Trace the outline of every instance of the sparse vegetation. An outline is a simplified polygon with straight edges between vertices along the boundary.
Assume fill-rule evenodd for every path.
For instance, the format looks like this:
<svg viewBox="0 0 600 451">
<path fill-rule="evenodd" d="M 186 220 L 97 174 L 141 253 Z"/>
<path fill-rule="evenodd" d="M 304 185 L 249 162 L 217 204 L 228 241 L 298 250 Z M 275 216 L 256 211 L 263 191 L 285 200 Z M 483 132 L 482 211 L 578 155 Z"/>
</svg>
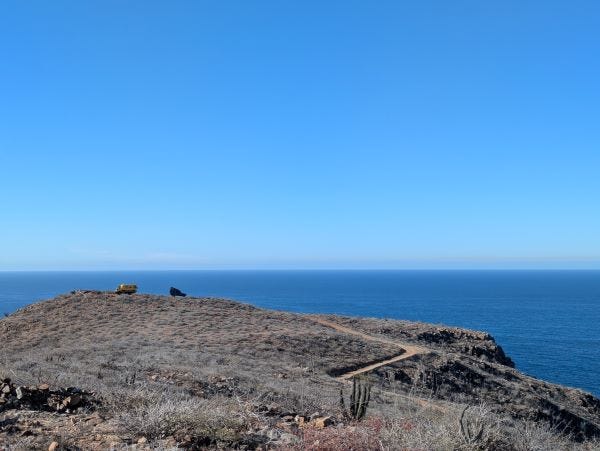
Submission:
<svg viewBox="0 0 600 451">
<path fill-rule="evenodd" d="M 139 449 L 226 447 L 337 450 L 356 449 L 513 450 L 592 450 L 598 444 L 591 439 L 599 421 L 600 401 L 590 395 L 530 378 L 499 362 L 503 356 L 485 334 L 456 330 L 437 334 L 438 326 L 378 320 L 328 317 L 362 332 L 422 344 L 425 336 L 435 335 L 428 353 L 376 369 L 368 376 L 355 377 L 351 392 L 340 407 L 340 382 L 329 375 L 342 368 L 354 368 L 398 353 L 398 348 L 336 331 L 301 315 L 264 310 L 225 300 L 79 292 L 25 308 L 0 321 L 0 375 L 22 385 L 48 384 L 52 387 L 77 387 L 93 393 L 99 404 L 93 410 L 82 408 L 63 415 L 41 411 L 6 410 L 0 426 L 0 439 L 14 449 L 47 449 L 52 440 L 67 448 L 100 449 L 135 446 Z M 587 421 L 586 429 L 579 428 L 569 417 Z M 473 349 L 486 350 L 480 360 Z"/>
</svg>

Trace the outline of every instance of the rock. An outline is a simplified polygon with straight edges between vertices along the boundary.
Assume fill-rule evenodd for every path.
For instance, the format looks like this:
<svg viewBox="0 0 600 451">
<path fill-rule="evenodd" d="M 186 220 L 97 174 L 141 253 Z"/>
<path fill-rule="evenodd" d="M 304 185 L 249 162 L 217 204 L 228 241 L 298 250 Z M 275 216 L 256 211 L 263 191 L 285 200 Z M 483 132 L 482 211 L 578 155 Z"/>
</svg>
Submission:
<svg viewBox="0 0 600 451">
<path fill-rule="evenodd" d="M 175 287 L 170 287 L 170 291 L 169 292 L 171 296 L 175 296 L 184 297 L 187 295 Z"/>
<path fill-rule="evenodd" d="M 63 401 L 63 403 L 66 407 L 71 408 L 77 407 L 81 402 L 81 397 L 79 394 L 75 393 L 70 396 L 66 397 Z"/>
<path fill-rule="evenodd" d="M 10 385 L 6 384 L 8 385 L 5 385 L 2 389 L 2 393 L 9 394 L 11 391 Z"/>
<path fill-rule="evenodd" d="M 63 403 L 63 399 L 58 395 L 57 394 L 53 394 L 47 398 L 47 405 L 52 409 L 60 412 L 60 411 L 64 410 L 65 407 Z"/>
<path fill-rule="evenodd" d="M 86 424 L 87 424 L 93 427 L 98 425 L 104 422 L 104 420 L 101 416 L 96 413 L 89 418 L 88 418 L 85 420 Z"/>
<path fill-rule="evenodd" d="M 178 445 L 177 441 L 174 437 L 170 436 L 165 440 L 164 446 L 168 449 L 174 448 L 175 449 Z"/>
<path fill-rule="evenodd" d="M 43 385 L 39 387 L 12 387 L 16 396 L 9 395 L 9 401 L 18 408 L 26 408 L 34 410 L 53 411 L 71 413 L 80 407 L 93 407 L 97 402 L 94 398 L 94 393 L 86 392 L 74 387 L 55 390 L 46 389 Z"/>
<path fill-rule="evenodd" d="M 318 429 L 322 429 L 331 425 L 333 425 L 333 419 L 329 416 L 325 416 L 327 417 L 321 417 L 314 419 L 311 423 L 314 427 Z"/>
<path fill-rule="evenodd" d="M 146 444 L 148 440 L 147 439 L 146 437 L 142 437 L 137 440 L 137 444 L 143 445 L 141 444 Z"/>
<path fill-rule="evenodd" d="M 58 449 L 59 445 L 59 443 L 55 441 L 52 441 L 48 448 L 48 451 L 56 451 Z"/>
</svg>

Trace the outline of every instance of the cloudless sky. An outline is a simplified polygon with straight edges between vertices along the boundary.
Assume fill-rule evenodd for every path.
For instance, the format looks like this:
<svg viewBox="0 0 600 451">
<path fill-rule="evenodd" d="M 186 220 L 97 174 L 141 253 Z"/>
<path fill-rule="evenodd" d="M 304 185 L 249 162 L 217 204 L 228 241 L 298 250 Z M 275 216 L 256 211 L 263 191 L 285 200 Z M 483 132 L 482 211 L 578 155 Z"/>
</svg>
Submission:
<svg viewBox="0 0 600 451">
<path fill-rule="evenodd" d="M 596 1 L 307 1 L 7 0 L 0 4 L 0 269 L 253 268 L 600 268 L 600 3 Z"/>
</svg>

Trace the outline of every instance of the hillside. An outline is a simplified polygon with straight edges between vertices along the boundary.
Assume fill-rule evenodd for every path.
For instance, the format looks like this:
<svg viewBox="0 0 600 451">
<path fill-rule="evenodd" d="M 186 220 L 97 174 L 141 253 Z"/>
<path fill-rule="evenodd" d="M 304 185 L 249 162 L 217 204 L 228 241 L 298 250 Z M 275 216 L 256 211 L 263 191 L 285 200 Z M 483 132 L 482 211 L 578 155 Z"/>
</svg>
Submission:
<svg viewBox="0 0 600 451">
<path fill-rule="evenodd" d="M 119 295 L 101 292 L 75 292 L 23 308 L 0 321 L 0 376 L 12 379 L 2 384 L 0 439 L 17 449 L 47 448 L 92 449 L 132 446 L 140 450 L 153 447 L 198 449 L 203 447 L 313 449 L 395 449 L 399 448 L 482 449 L 593 449 L 595 437 L 600 436 L 600 400 L 587 393 L 534 379 L 519 372 L 490 335 L 485 333 L 414 322 L 321 315 L 302 315 L 262 309 L 228 300 L 205 298 L 179 298 L 149 295 Z M 347 405 L 353 377 L 372 390 L 366 418 L 358 423 L 340 408 L 340 388 Z"/>
</svg>

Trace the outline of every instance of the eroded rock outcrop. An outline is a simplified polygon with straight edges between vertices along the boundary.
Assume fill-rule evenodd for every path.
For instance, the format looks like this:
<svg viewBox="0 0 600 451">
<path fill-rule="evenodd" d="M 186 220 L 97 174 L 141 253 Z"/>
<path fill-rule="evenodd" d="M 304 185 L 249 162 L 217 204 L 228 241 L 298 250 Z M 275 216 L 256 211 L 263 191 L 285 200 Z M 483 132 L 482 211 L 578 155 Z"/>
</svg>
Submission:
<svg viewBox="0 0 600 451">
<path fill-rule="evenodd" d="M 10 378 L 4 378 L 0 387 L 0 411 L 11 409 L 26 409 L 33 410 L 50 411 L 62 413 L 70 413 L 79 408 L 93 408 L 99 403 L 95 398 L 93 393 L 83 391 L 77 388 L 72 387 L 55 390 L 51 390 L 48 384 L 41 384 L 37 386 L 19 386 L 11 382 Z"/>
</svg>

